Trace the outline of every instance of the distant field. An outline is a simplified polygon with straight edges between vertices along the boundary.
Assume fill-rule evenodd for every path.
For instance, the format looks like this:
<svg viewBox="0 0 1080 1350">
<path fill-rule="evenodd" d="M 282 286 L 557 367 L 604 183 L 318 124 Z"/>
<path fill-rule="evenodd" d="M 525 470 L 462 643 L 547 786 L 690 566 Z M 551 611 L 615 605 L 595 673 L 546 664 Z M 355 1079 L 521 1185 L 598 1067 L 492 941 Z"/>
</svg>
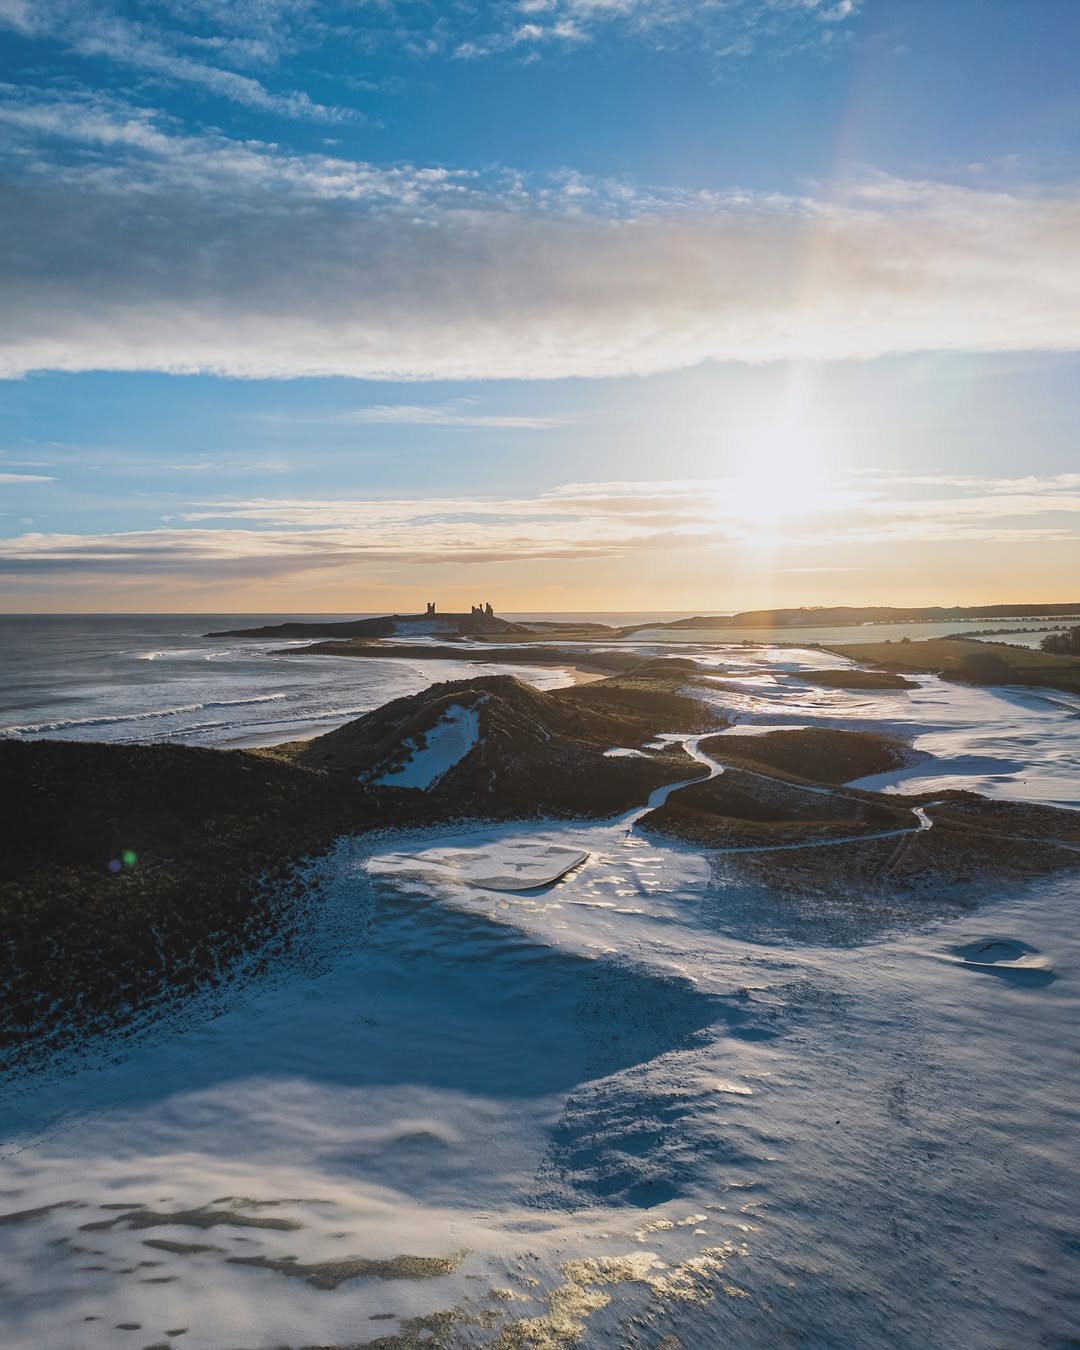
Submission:
<svg viewBox="0 0 1080 1350">
<path fill-rule="evenodd" d="M 1074 657 L 1052 655 L 1036 649 L 968 639 L 931 639 L 922 641 L 843 644 L 825 649 L 863 664 L 882 666 L 895 670 L 939 673 L 981 684 L 1019 683 L 1080 692 L 1080 660 Z"/>
</svg>

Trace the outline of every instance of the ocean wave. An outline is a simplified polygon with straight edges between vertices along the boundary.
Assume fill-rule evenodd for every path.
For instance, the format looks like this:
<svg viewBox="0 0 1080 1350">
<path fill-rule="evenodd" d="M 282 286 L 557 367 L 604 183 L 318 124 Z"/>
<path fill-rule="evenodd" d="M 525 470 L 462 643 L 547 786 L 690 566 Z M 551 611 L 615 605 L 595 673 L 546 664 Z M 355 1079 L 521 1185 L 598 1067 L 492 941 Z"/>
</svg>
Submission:
<svg viewBox="0 0 1080 1350">
<path fill-rule="evenodd" d="M 228 647 L 207 651 L 203 648 L 174 648 L 146 651 L 132 654 L 134 659 L 138 661 L 153 661 L 165 658 L 177 660 L 184 658 L 190 658 L 208 661 L 233 655 L 246 650 L 238 647 Z"/>
<path fill-rule="evenodd" d="M 183 736 L 195 734 L 208 729 L 231 731 L 244 729 L 257 733 L 266 728 L 278 728 L 285 732 L 330 722 L 340 722 L 372 712 L 372 705 L 368 704 L 361 707 L 309 713 L 290 710 L 290 716 L 280 719 L 249 721 L 229 721 L 198 723 L 186 727 L 176 734 Z"/>
<path fill-rule="evenodd" d="M 282 700 L 288 696 L 284 693 L 273 693 L 238 699 L 210 701 L 140 712 L 92 717 L 59 719 L 54 721 L 0 727 L 0 736 L 5 737 L 39 734 L 43 732 L 70 730 L 76 728 L 112 725 L 149 720 L 192 713 L 209 709 L 258 704 Z"/>
</svg>

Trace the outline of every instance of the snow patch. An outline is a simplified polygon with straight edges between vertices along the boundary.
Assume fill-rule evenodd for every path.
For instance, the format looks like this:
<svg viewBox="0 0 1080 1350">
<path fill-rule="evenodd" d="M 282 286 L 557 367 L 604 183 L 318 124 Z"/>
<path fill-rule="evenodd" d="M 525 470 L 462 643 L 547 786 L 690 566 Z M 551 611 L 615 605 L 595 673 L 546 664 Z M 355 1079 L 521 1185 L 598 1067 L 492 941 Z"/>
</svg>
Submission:
<svg viewBox="0 0 1080 1350">
<path fill-rule="evenodd" d="M 440 720 L 426 734 L 426 745 L 421 748 L 410 742 L 405 742 L 413 748 L 409 758 L 401 767 L 378 776 L 375 781 L 382 785 L 430 790 L 444 775 L 467 755 L 479 741 L 479 701 L 471 707 L 454 705 L 447 709 Z"/>
<path fill-rule="evenodd" d="M 419 875 L 490 890 L 506 891 L 533 890 L 553 884 L 589 858 L 589 853 L 572 847 L 542 842 L 528 837 L 500 840 L 486 848 L 435 847 L 418 853 L 393 853 L 373 858 L 367 867 L 372 873 L 403 877 Z"/>
</svg>

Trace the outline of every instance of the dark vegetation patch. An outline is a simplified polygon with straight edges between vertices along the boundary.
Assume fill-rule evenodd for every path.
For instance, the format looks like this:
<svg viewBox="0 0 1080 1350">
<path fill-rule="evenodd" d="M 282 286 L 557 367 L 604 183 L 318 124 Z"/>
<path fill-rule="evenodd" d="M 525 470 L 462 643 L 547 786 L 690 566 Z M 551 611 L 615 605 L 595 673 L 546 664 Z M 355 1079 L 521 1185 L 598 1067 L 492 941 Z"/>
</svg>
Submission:
<svg viewBox="0 0 1080 1350">
<path fill-rule="evenodd" d="M 855 668 L 831 669 L 807 671 L 789 674 L 787 678 L 811 685 L 829 688 L 852 689 L 909 689 L 918 687 L 917 682 L 896 673 Z"/>
<path fill-rule="evenodd" d="M 722 714 L 699 699 L 681 693 L 678 686 L 686 682 L 680 673 L 685 668 L 683 658 L 672 658 L 650 663 L 625 675 L 583 686 L 571 687 L 556 691 L 553 696 L 569 709 L 609 719 L 602 735 L 598 725 L 597 732 L 600 738 L 618 732 L 630 740 L 611 741 L 607 744 L 644 744 L 661 731 L 696 734 L 723 729 L 728 723 Z M 673 668 L 679 677 L 674 681 L 669 677 Z"/>
<path fill-rule="evenodd" d="M 725 723 L 718 713 L 653 681 L 617 679 L 550 692 L 539 691 L 509 676 L 491 676 L 436 685 L 419 695 L 399 699 L 316 740 L 277 749 L 301 764 L 371 782 L 404 764 L 454 707 L 475 709 L 479 720 L 478 743 L 427 792 L 410 792 L 438 811 L 495 818 L 526 818 L 544 815 L 600 817 L 633 807 L 658 786 L 695 774 L 695 763 L 678 747 L 642 757 L 612 759 L 603 753 L 611 747 L 638 747 L 664 728 L 689 731 L 717 729 Z"/>
<path fill-rule="evenodd" d="M 280 649 L 282 653 L 290 655 L 324 655 L 341 657 L 377 659 L 412 659 L 428 661 L 451 661 L 484 665 L 516 665 L 569 667 L 606 674 L 617 674 L 647 670 L 652 673 L 672 674 L 679 670 L 699 671 L 697 663 L 681 658 L 643 659 L 639 652 L 565 648 L 552 645 L 548 641 L 512 646 L 463 646 L 396 642 L 390 643 L 358 639 L 353 641 L 314 643 L 308 647 Z"/>
<path fill-rule="evenodd" d="M 1025 647 L 960 639 L 929 639 L 931 640 L 847 644 L 824 649 L 855 661 L 901 671 L 928 672 L 974 684 L 1016 684 L 1080 692 L 1080 660 L 1073 656 L 1057 655 Z"/>
<path fill-rule="evenodd" d="M 1060 633 L 1052 633 L 1041 640 L 1040 647 L 1043 652 L 1058 655 L 1080 657 L 1080 626 L 1074 626 Z"/>
<path fill-rule="evenodd" d="M 0 743 L 0 798 L 4 803 L 4 846 L 0 861 L 0 934 L 10 970 L 0 1021 L 0 1052 L 14 1062 L 38 1059 L 92 1031 L 121 1022 L 163 994 L 178 995 L 219 983 L 239 956 L 273 934 L 277 948 L 288 948 L 296 918 L 296 864 L 326 849 L 337 835 L 395 817 L 395 793 L 342 792 L 327 776 L 247 754 L 169 745 L 135 746 L 48 741 Z"/>
<path fill-rule="evenodd" d="M 914 896 L 929 915 L 953 907 L 970 908 L 985 894 L 987 882 L 1019 885 L 1060 872 L 1080 869 L 1080 813 L 1046 806 L 986 799 L 961 791 L 903 796 L 852 791 L 824 796 L 729 769 L 718 778 L 675 794 L 663 808 L 644 817 L 643 826 L 716 850 L 791 842 L 813 844 L 833 838 L 897 829 L 911 831 L 904 834 L 788 850 L 716 855 L 715 866 L 764 886 L 777 902 L 797 895 L 879 916 L 901 911 L 910 920 L 909 900 Z M 933 823 L 930 830 L 914 830 L 913 807 L 922 806 Z"/>
<path fill-rule="evenodd" d="M 917 896 L 932 907 L 951 902 L 961 908 L 973 908 L 986 894 L 987 883 L 1011 885 L 1024 884 L 1055 873 L 1080 868 L 1080 855 L 1043 840 L 1025 841 L 1021 846 L 1010 836 L 995 837 L 940 821 L 937 808 L 928 811 L 935 824 L 931 830 L 900 837 L 841 844 L 824 849 L 740 855 L 717 860 L 766 886 L 799 894 L 837 897 L 857 908 L 889 909 L 904 894 Z"/>
<path fill-rule="evenodd" d="M 869 793 L 845 795 L 815 792 L 796 784 L 763 777 L 731 767 L 720 776 L 673 794 L 663 806 L 645 816 L 641 823 L 645 829 L 672 835 L 705 848 L 734 848 L 816 842 L 848 835 L 907 828 L 913 824 L 911 811 L 892 798 Z"/>
<path fill-rule="evenodd" d="M 988 834 L 997 838 L 1006 838 L 1016 846 L 1027 840 L 1052 843 L 1058 841 L 1080 846 L 1080 812 L 1034 803 L 985 798 L 973 792 L 950 791 L 943 794 L 937 794 L 932 813 L 934 820 L 972 834 Z M 934 794 L 924 793 L 910 799 L 916 804 L 935 800 Z"/>
<path fill-rule="evenodd" d="M 915 762 L 917 754 L 904 742 L 874 733 L 811 727 L 798 729 L 781 729 L 754 735 L 726 735 L 708 738 L 701 747 L 714 758 L 726 764 L 741 764 L 787 775 L 811 782 L 836 785 L 873 774 L 889 772 Z"/>
<path fill-rule="evenodd" d="M 602 816 L 640 804 L 656 786 L 694 775 L 694 763 L 678 749 L 635 759 L 604 758 L 603 749 L 638 742 L 664 726 L 693 730 L 697 724 L 723 725 L 720 717 L 657 686 L 603 689 L 601 685 L 545 695 L 505 675 L 441 686 L 389 705 L 316 741 L 263 752 L 225 751 L 170 745 L 119 745 L 50 741 L 0 741 L 0 785 L 4 845 L 0 858 L 0 938 L 9 971 L 0 1020 L 0 1065 L 28 1069 L 94 1033 L 129 1027 L 142 1012 L 229 980 L 242 957 L 259 952 L 255 973 L 295 948 L 313 902 L 299 874 L 303 862 L 324 852 L 343 834 L 471 817 L 497 819 L 540 814 Z M 404 758 L 452 704 L 482 701 L 483 741 L 430 792 L 378 786 L 370 770 Z"/>
</svg>

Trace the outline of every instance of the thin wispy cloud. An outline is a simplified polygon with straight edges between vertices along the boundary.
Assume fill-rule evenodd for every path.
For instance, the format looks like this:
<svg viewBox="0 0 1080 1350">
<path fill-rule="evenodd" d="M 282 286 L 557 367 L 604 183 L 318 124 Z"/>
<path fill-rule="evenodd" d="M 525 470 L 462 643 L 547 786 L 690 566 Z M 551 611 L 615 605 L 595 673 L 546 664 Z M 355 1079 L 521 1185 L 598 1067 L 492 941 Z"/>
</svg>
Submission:
<svg viewBox="0 0 1080 1350">
<path fill-rule="evenodd" d="M 860 0 L 728 0 L 724 3 L 703 3 L 699 0 L 518 0 L 514 3 L 475 6 L 468 36 L 457 41 L 451 52 L 460 59 L 473 60 L 519 50 L 535 59 L 549 49 L 567 50 L 603 39 L 613 32 L 634 37 L 654 48 L 677 47 L 692 43 L 726 62 L 748 56 L 762 43 L 782 47 L 788 43 L 828 45 L 858 10 Z"/>
<path fill-rule="evenodd" d="M 273 89 L 267 80 L 287 57 L 306 56 L 323 84 L 328 55 L 344 46 L 359 56 L 386 49 L 420 61 L 435 58 L 480 59 L 502 54 L 533 61 L 546 52 L 587 46 L 616 30 L 656 47 L 694 43 L 728 62 L 746 56 L 760 44 L 827 45 L 857 10 L 856 0 L 727 0 L 722 4 L 685 0 L 486 0 L 465 7 L 383 3 L 357 5 L 340 0 L 269 0 L 265 3 L 210 3 L 206 0 L 138 0 L 127 6 L 112 0 L 0 0 L 0 26 L 27 38 L 56 43 L 69 54 L 199 88 L 216 97 L 287 118 L 338 121 L 357 111 L 315 100 L 302 88 Z M 343 93 L 348 91 L 348 80 L 339 80 Z"/>
<path fill-rule="evenodd" d="M 640 561 L 676 548 L 755 548 L 763 528 L 759 499 L 748 500 L 737 479 L 576 483 L 527 497 L 464 496 L 389 500 L 272 498 L 205 500 L 161 528 L 94 535 L 31 533 L 0 542 L 0 572 L 12 576 L 173 573 L 282 576 L 387 563 L 411 565 L 478 564 L 633 556 Z M 1080 485 L 1075 474 L 1026 481 L 1023 493 L 1000 493 L 994 480 L 959 491 L 946 478 L 934 493 L 916 499 L 891 496 L 888 475 L 875 482 L 862 475 L 843 475 L 824 485 L 816 500 L 788 511 L 783 533 L 785 548 L 924 544 L 958 541 L 1033 545 L 1080 538 Z M 842 561 L 780 569 L 810 572 L 846 570 Z"/>
<path fill-rule="evenodd" d="M 472 400 L 462 399 L 435 405 L 415 404 L 381 404 L 323 416 L 269 415 L 267 421 L 307 424 L 399 425 L 472 429 L 514 430 L 549 430 L 566 424 L 565 419 L 550 416 L 485 413 L 474 407 Z"/>
<path fill-rule="evenodd" d="M 286 39 L 282 20 L 291 11 L 299 15 L 307 6 L 239 6 L 248 35 L 236 34 L 236 15 L 230 24 L 227 16 L 232 4 L 209 7 L 170 5 L 174 18 L 195 17 L 224 21 L 227 33 L 194 33 L 174 23 L 165 24 L 162 7 L 146 4 L 135 8 L 143 17 L 132 19 L 104 0 L 33 0 L 0 0 L 0 26 L 28 38 L 53 40 L 80 57 L 103 60 L 183 84 L 199 86 L 214 95 L 259 110 L 293 118 L 339 121 L 351 115 L 346 109 L 322 105 L 301 90 L 272 91 L 258 78 L 235 67 L 274 63 Z"/>
</svg>

